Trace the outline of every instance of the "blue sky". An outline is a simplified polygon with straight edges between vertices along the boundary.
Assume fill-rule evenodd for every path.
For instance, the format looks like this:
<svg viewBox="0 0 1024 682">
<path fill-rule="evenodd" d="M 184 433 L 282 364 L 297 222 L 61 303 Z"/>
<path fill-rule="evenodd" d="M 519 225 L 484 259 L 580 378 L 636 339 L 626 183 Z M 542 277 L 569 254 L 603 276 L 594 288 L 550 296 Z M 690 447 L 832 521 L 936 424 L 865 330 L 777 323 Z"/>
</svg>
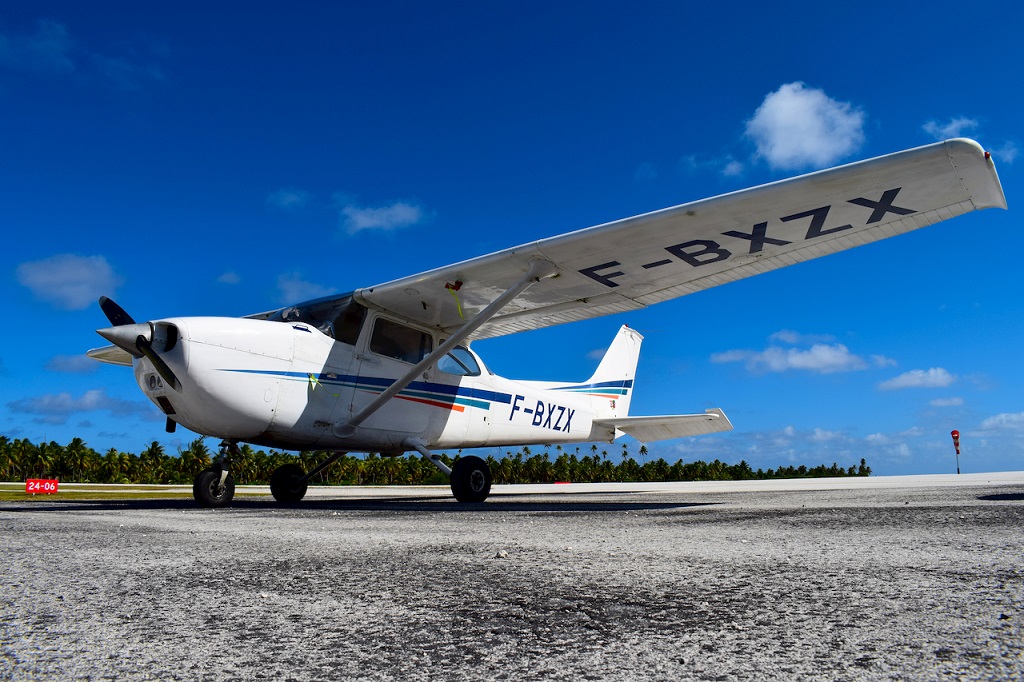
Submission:
<svg viewBox="0 0 1024 682">
<path fill-rule="evenodd" d="M 1022 469 L 1024 422 L 1020 201 L 1023 90 L 1015 85 L 1024 15 L 1014 3 L 935 3 L 927 7 L 877 2 L 794 3 L 759 7 L 679 3 L 248 3 L 243 10 L 207 3 L 64 3 L 43 1 L 0 8 L 0 207 L 3 319 L 0 337 L 0 435 L 63 442 L 80 435 L 94 448 L 137 452 L 155 438 L 172 450 L 195 436 L 184 430 L 167 436 L 160 413 L 143 398 L 127 370 L 85 360 L 84 350 L 106 344 L 93 331 L 106 323 L 94 300 L 109 294 L 138 319 L 183 315 L 246 315 L 310 297 L 371 285 L 516 244 L 825 167 L 961 135 L 977 138 L 994 156 L 1011 210 L 978 212 L 902 236 L 639 311 L 480 343 L 474 347 L 500 375 L 574 381 L 588 377 L 620 323 L 645 333 L 633 414 L 686 413 L 721 406 L 737 427 L 733 433 L 650 445 L 665 459 L 719 458 L 762 466 L 868 461 L 878 474 L 953 472 L 956 466 L 949 431 L 961 430 L 964 472 Z"/>
</svg>

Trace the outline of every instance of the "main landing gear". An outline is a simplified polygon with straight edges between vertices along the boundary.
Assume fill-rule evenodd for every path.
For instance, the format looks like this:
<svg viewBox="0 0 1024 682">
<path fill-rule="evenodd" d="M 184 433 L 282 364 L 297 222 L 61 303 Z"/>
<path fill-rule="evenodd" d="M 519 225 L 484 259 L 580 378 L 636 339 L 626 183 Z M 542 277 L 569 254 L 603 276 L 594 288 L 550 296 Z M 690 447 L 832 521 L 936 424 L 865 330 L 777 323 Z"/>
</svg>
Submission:
<svg viewBox="0 0 1024 682">
<path fill-rule="evenodd" d="M 437 454 L 432 453 L 424 446 L 417 443 L 409 443 L 410 447 L 421 453 L 439 469 L 450 477 L 452 493 L 459 502 L 474 503 L 483 502 L 489 495 L 492 481 L 492 477 L 487 461 L 475 456 L 469 456 L 459 459 L 452 468 L 447 467 Z M 293 464 L 286 464 L 279 467 L 272 474 L 270 483 L 271 493 L 278 502 L 284 504 L 295 504 L 303 498 L 307 491 L 309 480 L 346 453 L 337 452 L 305 475 L 300 466 Z"/>
<path fill-rule="evenodd" d="M 450 480 L 452 493 L 459 502 L 470 503 L 484 502 L 490 492 L 492 477 L 487 461 L 475 456 L 468 456 L 459 459 L 451 469 Z"/>
<path fill-rule="evenodd" d="M 286 464 L 277 468 L 272 474 L 270 482 L 271 493 L 278 502 L 284 504 L 293 504 L 299 502 L 304 496 L 308 487 L 308 478 L 304 473 L 301 467 L 295 464 Z"/>
<path fill-rule="evenodd" d="M 476 456 L 469 456 L 460 458 L 451 469 L 441 460 L 440 456 L 427 449 L 424 443 L 416 439 L 411 439 L 404 442 L 407 447 L 415 450 L 424 456 L 436 467 L 449 476 L 452 493 L 459 502 L 468 503 L 477 503 L 482 502 L 488 497 L 491 488 L 492 478 L 490 470 L 486 461 Z"/>
</svg>

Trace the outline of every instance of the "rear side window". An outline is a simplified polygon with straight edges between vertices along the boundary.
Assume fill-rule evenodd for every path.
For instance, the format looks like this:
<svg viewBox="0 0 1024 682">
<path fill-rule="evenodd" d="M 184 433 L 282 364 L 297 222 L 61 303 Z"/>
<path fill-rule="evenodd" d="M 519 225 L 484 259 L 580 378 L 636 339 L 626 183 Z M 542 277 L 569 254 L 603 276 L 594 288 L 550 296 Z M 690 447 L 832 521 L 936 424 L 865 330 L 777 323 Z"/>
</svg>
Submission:
<svg viewBox="0 0 1024 682">
<path fill-rule="evenodd" d="M 370 342 L 370 351 L 376 354 L 414 364 L 418 362 L 431 352 L 433 345 L 433 340 L 431 336 L 424 332 L 384 318 L 376 318 Z"/>
</svg>

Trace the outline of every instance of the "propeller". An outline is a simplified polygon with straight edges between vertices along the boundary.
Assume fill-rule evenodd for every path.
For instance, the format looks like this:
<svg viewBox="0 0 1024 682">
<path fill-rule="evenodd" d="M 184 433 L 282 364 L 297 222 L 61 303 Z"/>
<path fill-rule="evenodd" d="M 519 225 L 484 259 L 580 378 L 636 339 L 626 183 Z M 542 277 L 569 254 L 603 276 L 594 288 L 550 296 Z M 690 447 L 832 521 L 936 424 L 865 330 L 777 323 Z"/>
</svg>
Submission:
<svg viewBox="0 0 1024 682">
<path fill-rule="evenodd" d="M 122 308 L 110 298 L 103 296 L 99 299 L 100 306 L 107 318 L 113 326 L 108 328 L 97 330 L 98 334 L 138 359 L 144 357 L 151 362 L 164 381 L 176 391 L 181 391 L 181 384 L 171 369 L 152 347 L 155 329 L 152 322 L 138 323 Z"/>
</svg>

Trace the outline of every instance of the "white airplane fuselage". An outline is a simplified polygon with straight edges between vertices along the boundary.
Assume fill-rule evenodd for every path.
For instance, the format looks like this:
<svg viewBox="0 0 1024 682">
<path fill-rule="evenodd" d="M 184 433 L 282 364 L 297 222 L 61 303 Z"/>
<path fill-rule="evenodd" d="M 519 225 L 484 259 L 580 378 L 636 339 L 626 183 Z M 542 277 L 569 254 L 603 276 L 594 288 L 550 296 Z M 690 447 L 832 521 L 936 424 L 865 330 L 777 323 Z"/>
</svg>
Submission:
<svg viewBox="0 0 1024 682">
<path fill-rule="evenodd" d="M 621 379 L 595 383 L 562 383 L 514 381 L 489 373 L 476 354 L 461 346 L 458 353 L 464 363 L 440 362 L 429 368 L 352 432 L 339 434 L 338 427 L 412 367 L 413 363 L 371 351 L 367 336 L 374 320 L 370 319 L 354 345 L 339 342 L 306 323 L 211 317 L 187 317 L 154 321 L 157 337 L 170 336 L 176 340 L 159 354 L 180 380 L 180 391 L 166 385 L 151 362 L 145 357 L 135 360 L 135 377 L 144 393 L 175 422 L 203 435 L 279 448 L 390 452 L 404 452 L 411 437 L 433 448 L 466 448 L 493 445 L 515 445 L 612 440 L 615 430 L 593 425 L 594 417 L 627 413 L 634 365 L 622 368 Z M 632 332 L 638 352 L 640 335 Z"/>
</svg>

